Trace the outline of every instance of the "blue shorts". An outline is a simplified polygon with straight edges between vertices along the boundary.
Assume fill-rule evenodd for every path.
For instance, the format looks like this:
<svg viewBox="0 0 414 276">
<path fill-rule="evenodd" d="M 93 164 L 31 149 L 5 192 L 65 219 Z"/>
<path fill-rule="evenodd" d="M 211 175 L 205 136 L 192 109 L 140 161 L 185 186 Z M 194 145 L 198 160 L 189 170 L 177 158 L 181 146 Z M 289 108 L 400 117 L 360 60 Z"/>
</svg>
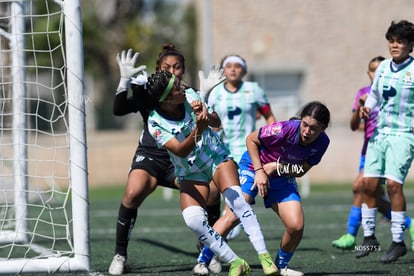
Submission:
<svg viewBox="0 0 414 276">
<path fill-rule="evenodd" d="M 269 178 L 270 185 L 267 196 L 264 199 L 264 206 L 269 209 L 274 203 L 278 203 L 290 201 L 301 201 L 297 186 L 296 178 L 292 177 L 275 177 L 273 178 Z M 242 189 L 243 193 L 247 194 L 253 198 L 253 204 L 255 204 L 255 200 L 254 200 L 257 195 L 258 191 L 257 186 L 252 189 L 254 182 L 255 175 L 254 171 L 248 169 L 249 164 L 248 159 L 250 159 L 249 155 L 244 154 L 239 164 L 240 168 L 240 182 Z"/>
</svg>

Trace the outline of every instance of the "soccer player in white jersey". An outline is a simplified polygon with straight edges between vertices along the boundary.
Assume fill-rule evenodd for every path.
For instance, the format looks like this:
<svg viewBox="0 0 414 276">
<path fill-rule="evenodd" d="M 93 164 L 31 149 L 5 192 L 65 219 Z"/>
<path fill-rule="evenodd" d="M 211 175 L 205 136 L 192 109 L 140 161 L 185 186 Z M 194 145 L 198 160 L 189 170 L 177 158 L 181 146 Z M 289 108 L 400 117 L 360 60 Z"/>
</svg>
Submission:
<svg viewBox="0 0 414 276">
<path fill-rule="evenodd" d="M 406 202 L 403 190 L 403 185 L 414 156 L 414 66 L 413 57 L 409 55 L 413 51 L 414 39 L 414 24 L 405 20 L 397 22 L 392 22 L 385 35 L 388 42 L 388 47 L 391 58 L 384 61 L 380 64 L 376 71 L 371 91 L 365 103 L 364 107 L 360 109 L 361 118 L 367 119 L 370 113 L 375 107 L 379 106 L 376 131 L 369 141 L 366 158 L 364 177 L 364 192 L 362 198 L 362 224 L 364 232 L 364 240 L 362 245 L 356 247 L 356 258 L 365 257 L 371 252 L 380 250 L 380 246 L 375 236 L 377 205 L 376 191 L 382 178 L 386 179 L 387 192 L 391 203 L 391 221 L 392 243 L 388 250 L 381 256 L 380 261 L 384 263 L 393 262 L 408 252 L 404 240 L 404 235 L 406 212 Z"/>
<path fill-rule="evenodd" d="M 369 119 L 363 120 L 359 117 L 359 109 L 363 107 L 366 99 L 370 91 L 375 72 L 378 66 L 385 58 L 381 56 L 376 56 L 369 61 L 368 66 L 368 75 L 370 80 L 370 84 L 358 90 L 354 99 L 350 124 L 352 131 L 363 130 L 364 134 L 363 145 L 361 150 L 359 168 L 359 173 L 352 184 L 353 202 L 349 213 L 347 227 L 347 233 L 343 235 L 338 239 L 332 241 L 332 245 L 338 249 L 347 250 L 355 250 L 356 240 L 357 235 L 361 222 L 361 211 L 364 169 L 365 161 L 365 156 L 368 143 L 375 130 L 378 111 L 378 107 L 371 111 Z M 387 220 L 391 220 L 391 208 L 389 200 L 385 195 L 384 185 L 379 185 L 377 193 L 378 199 L 377 204 L 378 210 Z M 414 226 L 412 223 L 412 219 L 410 216 L 406 216 L 405 222 L 406 228 L 410 235 L 412 242 L 411 250 L 414 250 Z"/>
<path fill-rule="evenodd" d="M 221 65 L 224 71 L 226 77 L 226 81 L 220 84 L 213 89 L 208 96 L 208 104 L 219 116 L 221 120 L 221 125 L 219 133 L 223 141 L 233 155 L 235 161 L 239 162 L 242 155 L 246 149 L 246 137 L 256 129 L 256 115 L 258 111 L 265 118 L 267 125 L 276 122 L 266 95 L 263 89 L 255 82 L 243 81 L 244 76 L 247 74 L 247 65 L 244 59 L 238 55 L 230 55 L 223 58 Z"/>
<path fill-rule="evenodd" d="M 265 275 L 276 275 L 278 271 L 267 250 L 262 232 L 255 213 L 243 196 L 238 176 L 237 165 L 232 159 L 229 151 L 214 131 L 209 127 L 217 127 L 220 123 L 218 116 L 207 111 L 207 107 L 199 95 L 192 89 L 185 89 L 179 78 L 167 71 L 163 71 L 154 74 L 149 78 L 147 83 L 148 91 L 156 104 L 148 119 L 148 129 L 158 146 L 167 149 L 175 169 L 175 174 L 179 180 L 180 188 L 180 199 L 183 218 L 187 226 L 196 234 L 199 241 L 206 245 L 222 260 L 230 263 L 229 275 L 246 275 L 250 270 L 249 265 L 242 259 L 237 256 L 220 235 L 231 229 L 222 216 L 214 225 L 214 230 L 208 223 L 205 209 L 209 193 L 209 182 L 213 181 L 226 200 L 226 204 L 234 213 L 243 225 L 244 230 L 257 253 Z"/>
<path fill-rule="evenodd" d="M 247 65 L 245 60 L 239 55 L 227 55 L 222 60 L 220 66 L 223 71 L 226 78 L 225 82 L 221 83 L 211 90 L 211 92 L 205 96 L 209 106 L 218 114 L 221 120 L 221 125 L 217 130 L 224 143 L 229 149 L 235 161 L 239 162 L 243 153 L 246 149 L 246 136 L 256 129 L 257 115 L 263 116 L 269 125 L 277 121 L 272 112 L 270 104 L 264 91 L 256 82 L 242 81 L 247 73 Z M 227 240 L 236 237 L 241 230 L 240 223 L 227 236 Z M 203 256 L 198 260 L 203 262 Z"/>
<path fill-rule="evenodd" d="M 116 234 L 115 251 L 108 272 L 112 275 L 120 275 L 124 273 L 128 256 L 127 251 L 131 234 L 137 220 L 139 208 L 148 196 L 159 186 L 174 189 L 179 189 L 174 172 L 174 168 L 165 149 L 158 149 L 155 141 L 148 131 L 148 119 L 149 113 L 152 109 L 151 99 L 146 90 L 146 74 L 137 74 L 147 66 L 134 67 L 139 54 L 131 49 L 123 51 L 116 56 L 121 75 L 120 82 L 114 98 L 113 109 L 114 115 L 119 116 L 140 112 L 144 125 L 144 127 L 128 173 L 128 179 L 119 209 L 116 224 Z M 183 54 L 177 50 L 174 44 L 169 43 L 163 45 L 156 61 L 155 67 L 157 71 L 166 70 L 172 73 L 178 78 L 183 78 L 185 71 L 185 59 Z M 210 190 L 209 201 L 207 207 L 209 224 L 214 224 L 220 215 L 221 210 L 220 206 L 221 198 L 213 183 Z M 211 71 L 209 77 L 199 80 L 207 85 L 203 85 L 203 90 L 208 91 L 216 82 L 215 78 L 210 78 Z M 208 267 L 214 272 L 221 272 L 221 266 L 219 261 L 213 258 Z M 131 87 L 132 95 L 127 94 Z M 208 274 L 208 269 L 204 266 L 204 270 Z"/>
</svg>

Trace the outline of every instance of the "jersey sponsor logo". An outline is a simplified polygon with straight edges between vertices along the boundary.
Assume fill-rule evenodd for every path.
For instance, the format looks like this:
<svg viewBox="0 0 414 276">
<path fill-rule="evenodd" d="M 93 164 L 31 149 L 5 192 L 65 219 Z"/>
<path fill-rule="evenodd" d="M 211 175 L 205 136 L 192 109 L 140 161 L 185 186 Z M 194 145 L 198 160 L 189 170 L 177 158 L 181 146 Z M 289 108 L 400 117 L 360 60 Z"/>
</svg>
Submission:
<svg viewBox="0 0 414 276">
<path fill-rule="evenodd" d="M 171 131 L 172 134 L 176 136 L 181 132 L 181 129 L 179 128 L 172 128 Z"/>
<path fill-rule="evenodd" d="M 241 111 L 240 107 L 237 107 L 232 110 L 228 110 L 227 114 L 229 119 L 231 120 L 234 119 L 235 116 L 240 115 L 242 111 Z"/>
<path fill-rule="evenodd" d="M 383 91 L 383 95 L 382 95 L 385 100 L 388 101 L 390 97 L 394 97 L 396 94 L 396 89 L 393 87 L 392 86 L 385 88 L 384 86 Z"/>
</svg>

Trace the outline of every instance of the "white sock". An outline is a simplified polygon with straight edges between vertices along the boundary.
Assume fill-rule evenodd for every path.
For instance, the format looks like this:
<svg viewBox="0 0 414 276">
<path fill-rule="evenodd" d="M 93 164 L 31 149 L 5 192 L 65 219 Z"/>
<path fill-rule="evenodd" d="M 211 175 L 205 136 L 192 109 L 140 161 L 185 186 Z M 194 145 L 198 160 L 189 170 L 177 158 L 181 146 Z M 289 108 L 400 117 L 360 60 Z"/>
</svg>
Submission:
<svg viewBox="0 0 414 276">
<path fill-rule="evenodd" d="M 239 219 L 242 225 L 244 231 L 248 236 L 250 241 L 258 254 L 261 254 L 267 252 L 267 250 L 262 232 L 256 215 L 254 211 L 250 205 L 243 196 L 242 191 L 240 186 L 236 185 L 228 188 L 223 192 L 227 206 L 232 210 Z"/>
<path fill-rule="evenodd" d="M 237 259 L 237 255 L 235 253 L 228 245 L 222 237 L 208 224 L 207 215 L 206 211 L 202 207 L 198 206 L 192 206 L 185 208 L 182 212 L 183 217 L 186 224 L 197 236 L 198 240 L 205 244 L 221 259 L 229 263 Z"/>
<path fill-rule="evenodd" d="M 391 211 L 391 223 L 392 241 L 397 242 L 402 242 L 404 239 L 405 222 L 406 211 Z"/>
<path fill-rule="evenodd" d="M 361 211 L 362 219 L 361 223 L 363 228 L 364 236 L 365 237 L 367 237 L 375 234 L 376 218 L 377 208 L 368 208 L 368 207 L 364 202 L 362 205 Z"/>
</svg>

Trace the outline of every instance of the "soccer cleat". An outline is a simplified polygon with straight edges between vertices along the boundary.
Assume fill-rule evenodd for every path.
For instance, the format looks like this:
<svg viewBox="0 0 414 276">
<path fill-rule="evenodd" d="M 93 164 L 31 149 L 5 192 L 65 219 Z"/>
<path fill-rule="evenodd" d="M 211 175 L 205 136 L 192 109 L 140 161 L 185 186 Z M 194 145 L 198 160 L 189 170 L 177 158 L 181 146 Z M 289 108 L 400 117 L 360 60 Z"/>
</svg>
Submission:
<svg viewBox="0 0 414 276">
<path fill-rule="evenodd" d="M 237 258 L 237 259 L 230 263 L 229 271 L 228 276 L 240 276 L 249 274 L 250 270 L 250 266 L 248 265 L 246 261 L 240 258 Z"/>
<path fill-rule="evenodd" d="M 192 271 L 192 275 L 195 276 L 209 275 L 209 271 L 205 263 L 197 263 L 194 267 Z"/>
<path fill-rule="evenodd" d="M 384 263 L 390 263 L 395 261 L 400 257 L 406 255 L 407 251 L 406 245 L 405 245 L 404 241 L 398 243 L 393 241 L 390 246 L 388 250 L 381 256 L 380 261 Z"/>
<path fill-rule="evenodd" d="M 412 226 L 408 228 L 412 243 L 411 248 L 412 251 L 414 251 L 414 225 L 410 225 Z"/>
<path fill-rule="evenodd" d="M 216 274 L 220 273 L 222 270 L 222 266 L 220 261 L 215 255 L 211 260 L 208 266 L 208 269 L 212 272 Z"/>
<path fill-rule="evenodd" d="M 126 257 L 119 254 L 115 254 L 113 258 L 109 268 L 108 270 L 109 274 L 114 275 L 122 275 L 124 271 L 125 261 L 126 263 Z"/>
<path fill-rule="evenodd" d="M 302 276 L 305 274 L 302 272 L 293 270 L 286 267 L 281 269 L 280 268 L 280 272 L 279 270 L 281 276 Z"/>
<path fill-rule="evenodd" d="M 278 270 L 277 268 L 273 262 L 271 256 L 267 253 L 262 253 L 264 254 L 259 254 L 258 257 L 264 272 L 264 275 L 280 275 L 278 274 Z"/>
<path fill-rule="evenodd" d="M 380 251 L 381 249 L 380 245 L 375 236 L 376 235 L 370 235 L 372 236 L 364 237 L 363 244 L 359 246 L 355 246 L 356 255 L 354 256 L 357 258 L 359 258 L 367 256 L 372 252 L 376 251 Z"/>
<path fill-rule="evenodd" d="M 346 250 L 351 250 L 355 248 L 356 242 L 356 237 L 350 234 L 343 234 L 339 239 L 332 241 L 332 246 L 333 246 L 339 249 Z"/>
</svg>

